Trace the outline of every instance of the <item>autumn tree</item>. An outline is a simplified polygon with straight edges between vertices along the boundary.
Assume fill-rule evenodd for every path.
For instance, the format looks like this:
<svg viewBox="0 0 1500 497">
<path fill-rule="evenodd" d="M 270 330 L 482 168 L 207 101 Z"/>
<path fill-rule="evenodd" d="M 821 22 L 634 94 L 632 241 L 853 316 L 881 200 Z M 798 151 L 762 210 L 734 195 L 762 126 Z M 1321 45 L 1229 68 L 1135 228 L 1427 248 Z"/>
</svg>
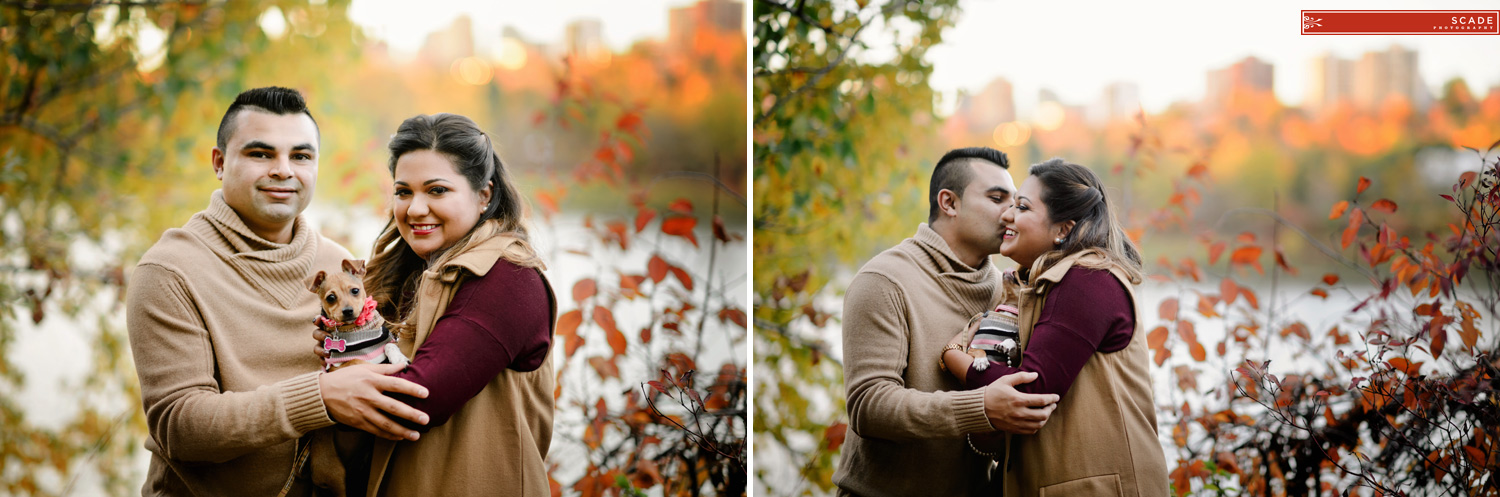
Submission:
<svg viewBox="0 0 1500 497">
<path fill-rule="evenodd" d="M 925 55 L 958 16 L 957 1 L 919 2 L 905 1 L 841 3 L 759 0 L 753 2 L 753 94 L 755 225 L 754 267 L 756 391 L 755 421 L 758 461 L 756 488 L 779 495 L 828 493 L 843 431 L 842 373 L 823 332 L 835 312 L 819 297 L 843 293 L 827 286 L 841 276 L 834 268 L 846 267 L 909 235 L 923 218 L 925 202 L 921 191 L 937 153 L 933 109 L 936 96 L 928 82 L 932 68 Z M 789 465 L 797 474 L 776 473 Z M 872 47 L 891 53 L 887 59 Z"/>
</svg>

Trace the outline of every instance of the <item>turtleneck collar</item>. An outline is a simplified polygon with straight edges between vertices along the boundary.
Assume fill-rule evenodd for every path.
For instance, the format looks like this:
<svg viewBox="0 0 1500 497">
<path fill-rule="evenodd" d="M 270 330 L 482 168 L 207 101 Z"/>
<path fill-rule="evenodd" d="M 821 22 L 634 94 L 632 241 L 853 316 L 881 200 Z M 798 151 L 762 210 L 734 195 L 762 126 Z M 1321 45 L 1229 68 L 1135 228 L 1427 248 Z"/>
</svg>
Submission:
<svg viewBox="0 0 1500 497">
<path fill-rule="evenodd" d="M 294 222 L 293 237 L 289 243 L 279 244 L 265 239 L 254 233 L 224 200 L 222 190 L 216 190 L 212 195 L 208 207 L 191 218 L 184 228 L 198 237 L 217 255 L 262 291 L 263 295 L 289 310 L 308 293 L 303 281 L 311 271 L 318 245 L 318 237 L 300 214 Z"/>
<path fill-rule="evenodd" d="M 954 297 L 967 301 L 991 302 L 998 289 L 999 279 L 994 265 L 986 256 L 978 268 L 970 267 L 958 258 L 944 239 L 924 222 L 919 226 L 915 235 L 902 244 L 903 249 L 907 252 L 920 264 L 939 276 L 943 283 L 943 287 Z"/>
</svg>

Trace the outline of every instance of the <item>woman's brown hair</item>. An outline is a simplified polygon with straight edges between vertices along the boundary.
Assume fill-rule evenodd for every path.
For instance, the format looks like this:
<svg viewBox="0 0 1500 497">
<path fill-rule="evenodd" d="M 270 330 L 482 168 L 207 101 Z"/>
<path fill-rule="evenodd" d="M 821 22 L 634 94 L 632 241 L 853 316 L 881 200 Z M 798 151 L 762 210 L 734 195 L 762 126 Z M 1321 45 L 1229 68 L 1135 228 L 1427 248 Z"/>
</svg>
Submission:
<svg viewBox="0 0 1500 497">
<path fill-rule="evenodd" d="M 1110 266 L 1120 267 L 1133 285 L 1142 282 L 1142 260 L 1138 249 L 1125 233 L 1110 205 L 1101 180 L 1094 172 L 1083 166 L 1055 158 L 1029 167 L 1029 179 L 1039 181 L 1042 187 L 1041 202 L 1046 205 L 1052 223 L 1074 221 L 1075 225 L 1061 244 L 1037 258 L 1030 269 L 1030 276 L 1039 275 L 1064 258 L 1080 251 L 1093 250 L 1104 256 L 1106 263 L 1099 269 L 1106 269 Z M 1085 262 L 1084 267 L 1093 267 Z"/>
<path fill-rule="evenodd" d="M 443 113 L 411 117 L 402 123 L 389 143 L 390 156 L 388 168 L 393 177 L 399 157 L 414 151 L 432 150 L 448 158 L 458 172 L 476 192 L 491 189 L 489 201 L 475 226 L 453 245 L 432 254 L 425 260 L 418 256 L 401 236 L 395 221 L 394 211 L 374 245 L 365 282 L 370 296 L 375 299 L 382 314 L 391 322 L 405 322 L 423 272 L 428 267 L 439 267 L 474 244 L 498 235 L 512 236 L 519 241 L 506 251 L 504 258 L 522 267 L 542 267 L 542 262 L 530 245 L 525 218 L 525 205 L 487 135 L 470 119 L 460 115 Z"/>
</svg>

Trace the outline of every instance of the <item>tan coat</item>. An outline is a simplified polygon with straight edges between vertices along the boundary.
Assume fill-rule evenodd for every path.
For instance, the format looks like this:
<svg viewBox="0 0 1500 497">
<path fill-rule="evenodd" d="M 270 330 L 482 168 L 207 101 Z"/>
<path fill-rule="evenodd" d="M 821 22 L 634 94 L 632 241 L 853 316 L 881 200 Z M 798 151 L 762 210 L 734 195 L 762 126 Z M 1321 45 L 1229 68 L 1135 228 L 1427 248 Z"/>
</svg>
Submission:
<svg viewBox="0 0 1500 497">
<path fill-rule="evenodd" d="M 986 470 L 989 460 L 968 450 L 963 434 L 994 431 L 984 413 L 983 389 L 965 391 L 959 380 L 939 367 L 940 351 L 973 315 L 993 307 L 1000 277 L 988 261 L 973 269 L 958 260 L 941 236 L 923 223 L 913 237 L 871 259 L 852 280 L 844 301 L 843 325 L 844 369 L 850 427 L 833 480 L 841 495 L 882 496 L 944 496 L 971 495 L 982 490 L 987 483 Z"/>
<path fill-rule="evenodd" d="M 1146 336 L 1137 311 L 1136 329 L 1128 347 L 1113 353 L 1094 353 L 1061 400 L 1044 428 L 1034 435 L 1012 435 L 1004 496 L 1113 496 L 1154 497 L 1168 495 L 1166 460 L 1158 438 Z M 1021 347 L 1027 346 L 1049 291 L 1077 263 L 1102 263 L 1102 258 L 1090 250 L 1071 255 L 1032 279 L 1033 288 L 1021 296 Z M 1122 284 L 1133 303 L 1136 299 L 1132 285 L 1122 271 L 1115 267 L 1110 271 Z"/>
<path fill-rule="evenodd" d="M 416 442 L 376 440 L 368 495 L 410 496 L 427 495 L 457 496 L 472 495 L 550 496 L 546 459 L 552 437 L 555 381 L 550 350 L 541 367 L 527 373 L 508 369 L 498 375 L 442 425 L 431 429 Z M 468 275 L 484 276 L 514 239 L 503 235 L 484 240 L 439 268 L 430 268 L 423 273 L 422 289 L 412 321 L 416 333 L 414 341 L 400 340 L 401 349 L 409 358 L 420 348 Z M 553 324 L 555 329 L 556 307 L 551 288 L 547 283 Z"/>
</svg>

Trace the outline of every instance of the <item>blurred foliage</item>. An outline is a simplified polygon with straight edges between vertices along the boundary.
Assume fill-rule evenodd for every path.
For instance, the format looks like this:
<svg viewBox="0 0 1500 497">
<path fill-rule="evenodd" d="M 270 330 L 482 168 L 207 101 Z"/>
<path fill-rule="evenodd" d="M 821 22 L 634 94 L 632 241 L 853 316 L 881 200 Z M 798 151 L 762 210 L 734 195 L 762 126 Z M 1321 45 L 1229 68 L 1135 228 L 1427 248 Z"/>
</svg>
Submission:
<svg viewBox="0 0 1500 497">
<path fill-rule="evenodd" d="M 354 214 L 384 219 L 389 194 L 385 140 L 403 119 L 421 113 L 465 113 L 494 133 L 503 156 L 533 200 L 543 234 L 556 235 L 559 223 L 577 223 L 578 211 L 661 213 L 628 236 L 651 227 L 683 242 L 660 250 L 680 279 L 700 278 L 698 298 L 690 288 L 656 292 L 663 279 L 632 280 L 643 293 L 662 296 L 645 307 L 654 328 L 683 326 L 680 338 L 640 342 L 694 361 L 698 351 L 680 344 L 708 329 L 743 329 L 745 303 L 724 290 L 745 280 L 711 262 L 743 258 L 742 226 L 745 159 L 745 35 L 736 31 L 700 30 L 686 47 L 642 39 L 624 53 L 559 59 L 530 44 L 521 63 L 508 65 L 471 53 L 424 53 L 412 61 L 392 55 L 382 41 L 368 40 L 348 18 L 349 0 L 280 0 L 253 2 L 3 2 L 0 14 L 0 262 L 0 489 L 0 495 L 61 495 L 99 480 L 107 494 L 136 493 L 141 476 L 133 466 L 146 433 L 120 305 L 129 267 L 165 230 L 185 222 L 218 186 L 208 161 L 216 127 L 228 102 L 243 89 L 271 85 L 293 87 L 306 95 L 321 132 L 320 184 L 314 207 L 352 208 Z M 712 427 L 630 426 L 655 439 L 592 458 L 591 464 L 635 478 L 646 457 L 658 463 L 659 478 L 635 479 L 636 489 L 661 484 L 693 494 L 706 487 L 734 494 L 736 470 L 744 488 L 744 364 L 732 359 L 699 382 L 677 369 L 672 396 L 705 391 L 695 408 L 665 412 L 679 420 L 716 419 Z M 59 386 L 29 382 L 16 356 L 22 333 L 76 338 L 91 348 L 86 373 Z M 595 392 L 612 404 L 644 400 L 645 382 L 657 377 L 658 363 L 620 364 L 613 380 L 631 386 L 629 394 Z M 79 410 L 45 420 L 28 418 L 21 398 L 54 390 Z M 644 300 L 604 292 L 605 278 L 589 309 L 616 309 L 624 322 Z M 322 226 L 324 233 L 359 254 L 369 249 L 349 225 Z M 598 247 L 602 274 L 654 273 L 657 267 L 633 268 Z M 708 457 L 687 449 L 704 445 L 738 457 Z M 286 29 L 268 34 L 261 22 L 279 17 Z M 626 233 L 600 229 L 625 249 Z M 575 336 L 601 336 L 608 331 L 584 326 Z M 710 254 L 707 267 L 689 267 L 699 254 Z M 585 427 L 558 433 L 577 442 Z M 738 198 L 740 207 L 718 205 L 720 198 Z"/>
<path fill-rule="evenodd" d="M 845 431 L 842 376 L 835 352 L 841 289 L 835 286 L 877 251 L 897 243 L 925 218 L 925 191 L 932 160 L 945 149 L 979 145 L 997 146 L 1021 166 L 1057 156 L 1091 166 L 1119 193 L 1120 214 L 1147 256 L 1150 290 L 1167 296 L 1142 312 L 1156 364 L 1160 428 L 1178 451 L 1168 451 L 1176 491 L 1202 495 L 1296 495 L 1354 490 L 1378 494 L 1459 494 L 1491 484 L 1482 470 L 1500 460 L 1493 441 L 1496 274 L 1494 249 L 1492 191 L 1478 179 L 1494 167 L 1493 151 L 1477 171 L 1462 148 L 1485 149 L 1500 133 L 1500 90 L 1477 98 L 1462 80 L 1449 81 L 1429 107 L 1394 97 L 1371 109 L 1344 102 L 1316 110 L 1286 106 L 1268 92 L 1236 88 L 1220 102 L 1179 103 L 1156 115 L 1089 124 L 1075 107 L 1055 129 L 1020 123 L 976 123 L 961 111 L 948 120 L 934 117 L 925 56 L 956 7 L 933 5 L 761 1 L 754 4 L 755 320 L 757 491 L 780 495 L 832 494 L 831 478 Z M 862 41 L 890 26 L 910 27 L 892 40 Z M 861 57 L 870 46 L 896 53 L 886 63 Z M 1431 349 L 1434 336 L 1440 357 L 1409 359 Z M 1328 216 L 1337 199 L 1346 199 L 1339 216 Z M 1319 319 L 1340 319 L 1336 327 L 1319 329 Z M 923 24 L 901 18 L 916 9 Z M 1014 125 L 1008 136 L 995 126 Z M 1011 172 L 1023 182 L 1024 166 Z"/>
<path fill-rule="evenodd" d="M 842 396 L 827 394 L 842 390 L 841 367 L 834 361 L 824 360 L 828 345 L 817 330 L 827 324 L 830 314 L 817 299 L 838 268 L 854 264 L 912 232 L 926 210 L 901 206 L 923 206 L 927 173 L 940 152 L 935 143 L 933 110 L 935 95 L 928 83 L 932 68 L 924 57 L 960 13 L 955 1 L 918 2 L 906 1 L 841 3 L 759 0 L 753 2 L 754 166 L 754 267 L 756 391 L 762 393 L 756 401 L 757 487 L 782 496 L 829 491 L 838 445 L 825 434 L 841 440 Z M 781 476 L 767 472 L 790 466 L 801 483 L 793 488 L 773 488 Z"/>
</svg>

